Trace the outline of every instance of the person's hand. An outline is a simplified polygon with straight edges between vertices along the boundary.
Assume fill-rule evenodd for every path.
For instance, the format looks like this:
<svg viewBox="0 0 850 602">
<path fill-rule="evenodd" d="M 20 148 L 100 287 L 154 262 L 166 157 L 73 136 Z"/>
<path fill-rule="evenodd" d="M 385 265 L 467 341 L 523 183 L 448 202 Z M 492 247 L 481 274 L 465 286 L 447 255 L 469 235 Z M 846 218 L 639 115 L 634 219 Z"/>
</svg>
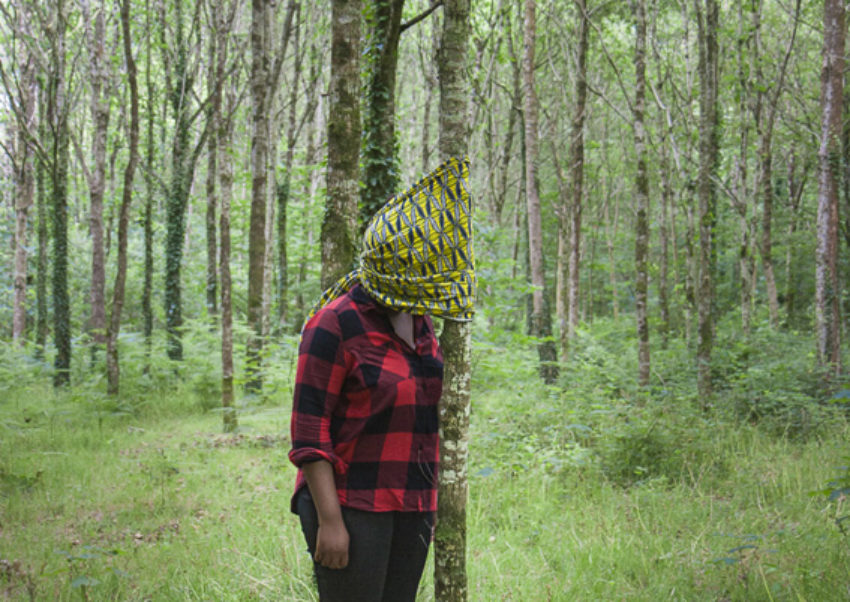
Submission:
<svg viewBox="0 0 850 602">
<path fill-rule="evenodd" d="M 346 567 L 348 563 L 349 535 L 344 523 L 340 520 L 321 524 L 318 529 L 315 555 L 314 560 L 321 565 L 331 569 L 341 569 Z"/>
</svg>

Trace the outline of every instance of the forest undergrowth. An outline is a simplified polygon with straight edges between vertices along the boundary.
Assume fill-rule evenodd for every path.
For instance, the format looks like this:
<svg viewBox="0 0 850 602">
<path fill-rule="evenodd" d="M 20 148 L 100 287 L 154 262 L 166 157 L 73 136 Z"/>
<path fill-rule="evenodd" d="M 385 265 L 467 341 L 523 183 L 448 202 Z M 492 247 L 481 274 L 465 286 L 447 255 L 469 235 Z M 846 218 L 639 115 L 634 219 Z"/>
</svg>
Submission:
<svg viewBox="0 0 850 602">
<path fill-rule="evenodd" d="M 468 511 L 469 576 L 471 600 L 845 600 L 850 598 L 850 524 L 848 458 L 850 387 L 839 381 L 828 391 L 815 367 L 810 335 L 762 328 L 743 339 L 731 324 L 721 324 L 714 368 L 715 398 L 697 399 L 692 355 L 681 338 L 653 348 L 653 377 L 650 389 L 638 388 L 632 321 L 598 320 L 577 335 L 557 386 L 544 386 L 538 377 L 536 358 L 524 333 L 490 329 L 482 318 L 475 329 Z M 238 433 L 222 435 L 213 333 L 199 323 L 186 331 L 187 359 L 176 372 L 156 346 L 148 363 L 142 345 L 130 334 L 122 338 L 125 392 L 119 400 L 106 397 L 98 360 L 77 352 L 73 388 L 56 393 L 49 385 L 46 366 L 4 347 L 0 359 L 0 597 L 15 600 L 314 600 L 310 564 L 296 518 L 288 510 L 295 469 L 287 461 L 290 400 L 296 339 L 288 336 L 269 347 L 264 397 L 241 397 Z M 419 599 L 433 600 L 430 559 Z"/>
</svg>

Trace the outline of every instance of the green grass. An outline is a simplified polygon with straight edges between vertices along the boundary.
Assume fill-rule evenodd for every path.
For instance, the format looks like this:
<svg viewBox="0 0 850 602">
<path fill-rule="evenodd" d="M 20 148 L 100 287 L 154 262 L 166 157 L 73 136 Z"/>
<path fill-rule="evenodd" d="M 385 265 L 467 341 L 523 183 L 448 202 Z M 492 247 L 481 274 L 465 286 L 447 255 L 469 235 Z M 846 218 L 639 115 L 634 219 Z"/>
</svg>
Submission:
<svg viewBox="0 0 850 602">
<path fill-rule="evenodd" d="M 822 601 L 850 599 L 850 540 L 834 522 L 849 512 L 846 498 L 810 494 L 825 488 L 845 461 L 849 431 L 843 412 L 811 400 L 816 423 L 800 437 L 769 422 L 736 419 L 735 406 L 747 393 L 731 386 L 725 393 L 729 403 L 704 416 L 684 386 L 676 385 L 675 349 L 658 368 L 668 387 L 640 394 L 625 376 L 631 360 L 612 361 L 619 351 L 598 349 L 602 336 L 581 348 L 560 389 L 539 384 L 532 354 L 507 352 L 495 342 L 477 344 L 471 434 L 468 567 L 470 600 L 797 600 Z M 99 382 L 56 395 L 39 377 L 6 384 L 0 396 L 0 597 L 19 600 L 314 600 L 310 563 L 296 517 L 288 511 L 294 471 L 287 459 L 290 399 L 242 400 L 238 435 L 222 435 L 219 416 L 196 381 L 133 393 L 115 403 L 99 393 Z M 419 599 L 433 600 L 430 560 Z"/>
</svg>

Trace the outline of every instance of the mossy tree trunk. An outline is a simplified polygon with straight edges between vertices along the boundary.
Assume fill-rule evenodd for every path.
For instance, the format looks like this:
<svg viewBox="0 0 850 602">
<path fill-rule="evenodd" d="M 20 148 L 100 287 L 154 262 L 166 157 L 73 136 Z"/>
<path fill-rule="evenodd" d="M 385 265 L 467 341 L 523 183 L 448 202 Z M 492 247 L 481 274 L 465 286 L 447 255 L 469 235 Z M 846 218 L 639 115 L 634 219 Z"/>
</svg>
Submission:
<svg viewBox="0 0 850 602">
<path fill-rule="evenodd" d="M 328 130 L 327 200 L 321 229 L 322 249 L 321 287 L 326 289 L 352 268 L 357 250 L 356 235 L 357 231 L 359 171 L 360 132 L 360 38 L 361 0 L 332 0 L 332 27 L 330 99 Z"/>
<path fill-rule="evenodd" d="M 710 406 L 712 394 L 711 362 L 714 334 L 714 269 L 716 253 L 714 246 L 714 231 L 716 223 L 716 181 L 718 165 L 718 144 L 719 130 L 717 105 L 718 79 L 718 56 L 717 33 L 719 8 L 716 0 L 704 0 L 694 4 L 697 8 L 699 55 L 700 97 L 698 201 L 699 209 L 699 276 L 697 286 L 698 336 L 697 352 L 698 372 L 698 389 L 703 409 Z"/>
<path fill-rule="evenodd" d="M 48 40 L 50 47 L 50 64 L 48 76 L 47 107 L 48 126 L 52 133 L 50 151 L 50 174 L 52 203 L 53 247 L 52 291 L 53 297 L 53 331 L 56 350 L 53 383 L 55 388 L 70 385 L 71 341 L 71 321 L 68 285 L 68 231 L 67 220 L 68 190 L 67 185 L 70 154 L 70 143 L 68 125 L 69 108 L 66 75 L 66 38 L 67 18 L 64 0 L 57 0 L 53 6 L 52 25 L 48 32 Z"/>
<path fill-rule="evenodd" d="M 632 6 L 636 28 L 634 61 L 635 73 L 635 99 L 633 105 L 633 130 L 637 167 L 635 175 L 636 211 L 635 234 L 635 286 L 636 320 L 638 343 L 639 384 L 643 387 L 649 385 L 650 367 L 648 308 L 648 261 L 649 239 L 649 183 L 647 171 L 647 154 L 645 120 L 646 90 L 646 9 L 644 0 L 632 0 Z"/>
<path fill-rule="evenodd" d="M 405 0 L 373 0 L 373 17 L 368 54 L 369 82 L 366 90 L 364 128 L 362 133 L 363 177 L 364 186 L 361 191 L 362 223 L 361 231 L 365 227 L 371 217 L 397 190 L 399 175 L 396 153 L 395 110 L 395 87 L 402 14 Z"/>
</svg>

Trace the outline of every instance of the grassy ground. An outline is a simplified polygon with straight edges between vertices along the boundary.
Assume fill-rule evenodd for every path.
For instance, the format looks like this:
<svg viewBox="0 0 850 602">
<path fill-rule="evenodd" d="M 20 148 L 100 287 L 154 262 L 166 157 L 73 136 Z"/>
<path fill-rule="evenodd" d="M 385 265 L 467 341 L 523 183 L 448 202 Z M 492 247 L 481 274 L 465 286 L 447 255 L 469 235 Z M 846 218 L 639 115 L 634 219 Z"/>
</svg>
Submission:
<svg viewBox="0 0 850 602">
<path fill-rule="evenodd" d="M 744 422 L 705 416 L 652 398 L 635 401 L 627 391 L 609 390 L 579 404 L 577 388 L 547 389 L 538 384 L 529 357 L 506 366 L 505 351 L 479 345 L 473 401 L 469 517 L 469 580 L 471 600 L 850 600 L 850 537 L 844 536 L 834 520 L 849 513 L 847 499 L 809 494 L 825 488 L 847 455 L 850 430 L 840 415 L 830 415 L 804 436 L 795 438 Z M 15 600 L 312 600 L 311 567 L 295 516 L 287 508 L 295 471 L 287 462 L 289 399 L 242 407 L 239 434 L 221 435 L 220 413 L 200 410 L 198 387 L 136 396 L 121 406 L 83 389 L 56 397 L 46 384 L 9 384 L 0 396 L 0 595 Z M 419 599 L 433 600 L 429 563 Z M 600 379 L 592 389 L 605 389 Z"/>
</svg>

